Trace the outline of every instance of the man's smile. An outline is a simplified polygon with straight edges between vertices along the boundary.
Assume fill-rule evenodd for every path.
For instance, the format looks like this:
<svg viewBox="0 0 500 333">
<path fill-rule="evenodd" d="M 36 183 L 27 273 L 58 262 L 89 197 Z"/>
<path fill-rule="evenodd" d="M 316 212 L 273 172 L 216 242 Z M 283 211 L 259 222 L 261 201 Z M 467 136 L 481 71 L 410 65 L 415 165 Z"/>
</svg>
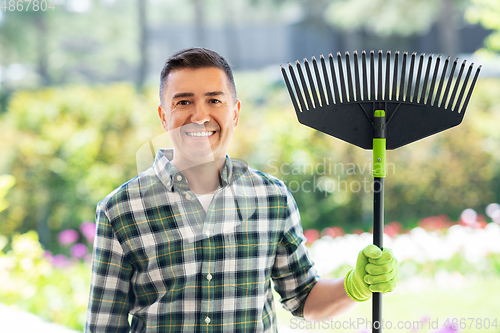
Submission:
<svg viewBox="0 0 500 333">
<path fill-rule="evenodd" d="M 216 133 L 215 131 L 194 131 L 192 132 L 186 132 L 186 135 L 192 137 L 209 137 Z"/>
</svg>

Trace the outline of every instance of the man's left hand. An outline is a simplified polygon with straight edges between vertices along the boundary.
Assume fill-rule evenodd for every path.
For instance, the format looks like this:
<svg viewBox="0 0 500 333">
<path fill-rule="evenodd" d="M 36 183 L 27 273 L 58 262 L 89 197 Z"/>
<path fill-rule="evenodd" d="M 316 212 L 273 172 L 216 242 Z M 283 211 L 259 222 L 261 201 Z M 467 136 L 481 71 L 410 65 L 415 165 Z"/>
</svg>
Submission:
<svg viewBox="0 0 500 333">
<path fill-rule="evenodd" d="M 390 248 L 383 248 L 380 258 L 368 258 L 368 262 L 365 267 L 366 275 L 364 276 L 364 280 L 368 285 L 371 292 L 380 292 L 385 293 L 393 291 L 399 281 L 398 266 L 398 262 Z"/>
<path fill-rule="evenodd" d="M 371 296 L 372 292 L 380 292 L 384 293 L 391 292 L 396 286 L 399 280 L 398 267 L 398 261 L 394 256 L 392 250 L 388 248 L 382 250 L 374 245 L 369 245 L 359 252 L 355 268 L 349 272 L 346 276 L 344 284 L 346 293 L 350 298 L 359 302 L 368 300 Z"/>
</svg>

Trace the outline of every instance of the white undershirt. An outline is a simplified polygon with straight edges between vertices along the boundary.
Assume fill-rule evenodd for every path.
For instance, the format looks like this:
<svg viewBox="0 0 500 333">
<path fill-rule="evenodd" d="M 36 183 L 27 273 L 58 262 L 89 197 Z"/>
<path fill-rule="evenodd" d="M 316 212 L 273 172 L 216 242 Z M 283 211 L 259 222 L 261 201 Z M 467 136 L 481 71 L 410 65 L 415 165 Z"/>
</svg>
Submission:
<svg viewBox="0 0 500 333">
<path fill-rule="evenodd" d="M 215 192 L 211 193 L 205 194 L 202 195 L 198 194 L 195 193 L 197 198 L 198 199 L 205 210 L 207 212 L 214 195 Z"/>
</svg>

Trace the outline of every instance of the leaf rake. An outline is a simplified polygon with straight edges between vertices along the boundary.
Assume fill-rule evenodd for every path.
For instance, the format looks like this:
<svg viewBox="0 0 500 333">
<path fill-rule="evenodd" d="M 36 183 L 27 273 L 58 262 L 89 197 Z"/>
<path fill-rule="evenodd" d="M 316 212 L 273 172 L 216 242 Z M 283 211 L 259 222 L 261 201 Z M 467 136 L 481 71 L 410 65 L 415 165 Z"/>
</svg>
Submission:
<svg viewBox="0 0 500 333">
<path fill-rule="evenodd" d="M 458 125 L 462 122 L 468 104 L 481 69 L 480 65 L 476 70 L 473 79 L 469 82 L 474 66 L 473 62 L 468 68 L 464 79 L 462 79 L 466 66 L 466 60 L 461 63 L 457 76 L 458 58 L 453 62 L 449 71 L 450 57 L 446 57 L 441 68 L 441 55 L 434 62 L 432 53 L 425 60 L 425 54 L 421 53 L 416 69 L 417 53 L 411 54 L 410 60 L 407 52 L 403 53 L 401 61 L 399 51 L 395 52 L 393 58 L 388 50 L 384 61 L 384 53 L 379 50 L 377 58 L 372 50 L 368 60 L 365 50 L 361 54 L 361 61 L 358 57 L 358 52 L 354 51 L 352 65 L 349 53 L 345 53 L 345 65 L 341 53 L 337 53 L 337 66 L 333 54 L 329 54 L 329 62 L 328 66 L 323 55 L 320 56 L 321 68 L 315 57 L 312 57 L 312 71 L 308 60 L 304 58 L 305 75 L 299 60 L 296 61 L 296 71 L 290 62 L 288 66 L 291 82 L 285 69 L 282 65 L 281 70 L 293 105 L 300 123 L 364 149 L 373 149 L 374 202 L 373 219 L 373 243 L 382 249 L 383 245 L 382 241 L 384 218 L 383 201 L 386 149 L 392 150 Z M 372 332 L 381 332 L 382 293 L 373 293 Z"/>
</svg>

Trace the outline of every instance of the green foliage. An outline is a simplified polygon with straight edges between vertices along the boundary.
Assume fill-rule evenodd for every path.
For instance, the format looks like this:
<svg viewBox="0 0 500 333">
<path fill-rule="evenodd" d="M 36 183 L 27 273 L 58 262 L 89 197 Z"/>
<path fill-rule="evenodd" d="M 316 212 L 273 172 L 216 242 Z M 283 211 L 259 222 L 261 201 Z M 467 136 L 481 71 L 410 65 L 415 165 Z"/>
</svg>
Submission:
<svg viewBox="0 0 500 333">
<path fill-rule="evenodd" d="M 492 255 L 488 257 L 489 265 L 490 267 L 496 271 L 496 273 L 500 275 L 500 256 L 497 255 L 497 256 Z"/>
<path fill-rule="evenodd" d="M 471 6 L 469 6 L 466 12 L 466 17 L 470 23 L 479 23 L 487 29 L 494 30 L 486 39 L 485 42 L 486 50 L 495 53 L 500 51 L 500 3 L 496 0 L 471 0 Z"/>
<path fill-rule="evenodd" d="M 16 231 L 23 232 L 34 229 L 38 230 L 42 243 L 52 251 L 57 250 L 51 236 L 62 229 L 73 228 L 77 229 L 82 221 L 94 219 L 96 204 L 119 185 L 137 175 L 135 156 L 137 150 L 144 141 L 150 138 L 148 121 L 156 116 L 155 107 L 143 101 L 143 97 L 136 94 L 132 85 L 119 84 L 93 87 L 73 86 L 62 88 L 53 88 L 36 91 L 22 91 L 13 96 L 7 113 L 3 115 L 0 127 L 0 139 L 5 147 L 0 165 L 0 169 L 16 177 L 17 184 L 9 193 L 10 207 L 2 213 L 1 233 L 9 235 Z"/>
<path fill-rule="evenodd" d="M 9 175 L 0 175 L 0 212 L 4 210 L 8 207 L 8 203 L 6 199 L 4 199 L 7 194 L 7 193 L 12 186 L 14 186 L 15 182 L 15 178 L 13 176 Z"/>
<path fill-rule="evenodd" d="M 38 235 L 34 230 L 21 235 L 13 235 L 11 243 L 11 250 L 5 253 L 0 250 L 0 295 L 1 302 L 7 305 L 15 305 L 21 310 L 33 313 L 51 322 L 81 331 L 84 325 L 89 293 L 90 277 L 90 267 L 82 263 L 76 263 L 69 267 L 63 268 L 54 268 L 44 256 L 44 252 L 38 240 Z M 5 237 L 1 236 L 0 243 Z M 0 245 L 0 249 L 4 246 Z"/>
</svg>

